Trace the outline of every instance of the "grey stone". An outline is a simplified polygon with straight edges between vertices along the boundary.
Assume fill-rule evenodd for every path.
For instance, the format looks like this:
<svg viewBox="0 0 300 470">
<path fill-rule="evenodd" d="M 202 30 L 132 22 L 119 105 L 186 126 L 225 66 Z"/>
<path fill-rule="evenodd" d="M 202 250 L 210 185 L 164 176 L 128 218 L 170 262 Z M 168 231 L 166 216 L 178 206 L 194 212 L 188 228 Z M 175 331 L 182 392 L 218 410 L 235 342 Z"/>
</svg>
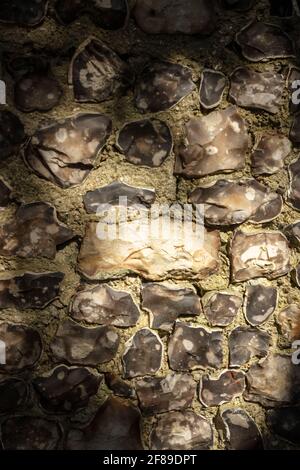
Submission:
<svg viewBox="0 0 300 470">
<path fill-rule="evenodd" d="M 263 443 L 261 433 L 253 418 L 244 410 L 240 408 L 228 408 L 226 409 L 222 409 L 215 420 L 216 426 L 225 444 L 227 450 L 263 450 Z"/>
<path fill-rule="evenodd" d="M 271 342 L 271 336 L 267 333 L 257 328 L 246 326 L 239 326 L 233 330 L 230 334 L 228 341 L 230 361 L 230 367 L 238 367 L 247 363 L 250 359 L 257 358 L 262 358 L 267 356 Z"/>
<path fill-rule="evenodd" d="M 245 388 L 245 373 L 241 371 L 227 370 L 222 372 L 217 378 L 215 378 L 207 374 L 203 375 L 200 381 L 199 394 L 199 398 L 202 404 L 207 407 L 216 406 L 229 402 L 242 394 Z"/>
<path fill-rule="evenodd" d="M 227 80 L 225 75 L 221 72 L 214 70 L 204 69 L 201 76 L 200 91 L 200 104 L 206 109 L 212 109 L 218 106 L 222 100 L 223 95 L 227 84 Z"/>
<path fill-rule="evenodd" d="M 246 286 L 244 306 L 243 306 L 245 317 L 248 323 L 254 326 L 260 325 L 269 319 L 274 312 L 277 306 L 278 298 L 278 292 L 276 288 L 270 286 L 266 286 L 259 284 L 255 284 L 257 285 Z"/>
<path fill-rule="evenodd" d="M 210 325 L 224 327 L 230 325 L 235 319 L 242 304 L 242 300 L 241 296 L 233 292 L 225 291 L 214 291 L 208 292 L 202 297 L 202 302 L 204 313 Z"/>
</svg>

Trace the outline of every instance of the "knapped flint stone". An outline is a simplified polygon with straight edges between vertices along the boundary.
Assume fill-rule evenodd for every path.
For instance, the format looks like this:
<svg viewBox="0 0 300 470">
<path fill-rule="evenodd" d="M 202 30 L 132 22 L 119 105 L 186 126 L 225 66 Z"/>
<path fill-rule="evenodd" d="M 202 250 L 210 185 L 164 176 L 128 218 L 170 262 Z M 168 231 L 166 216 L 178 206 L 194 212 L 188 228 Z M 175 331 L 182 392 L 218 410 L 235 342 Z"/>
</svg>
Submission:
<svg viewBox="0 0 300 470">
<path fill-rule="evenodd" d="M 119 291 L 114 289 L 107 285 L 103 284 L 95 287 L 88 287 L 78 291 L 75 295 L 70 306 L 70 314 L 74 320 L 81 321 L 92 324 L 109 325 L 113 325 L 119 327 L 127 327 L 136 325 L 140 316 L 140 312 L 131 295 L 124 291 Z"/>
<path fill-rule="evenodd" d="M 8 205 L 11 200 L 11 196 L 12 192 L 11 188 L 1 179 L 0 180 L 0 211 Z"/>
<path fill-rule="evenodd" d="M 297 114 L 300 109 L 299 96 L 299 87 L 300 73 L 300 69 L 292 66 L 289 70 L 288 77 L 287 81 L 290 95 L 289 110 L 291 114 L 295 114 L 296 112 Z M 294 139 L 295 139 L 297 143 L 297 135 L 294 135 Z M 298 123 L 299 121 L 300 120 L 296 118 L 295 122 Z"/>
<path fill-rule="evenodd" d="M 122 28 L 127 22 L 129 11 L 127 0 L 59 0 L 54 4 L 55 12 L 58 18 L 63 24 L 67 25 L 79 18 L 82 14 L 87 14 L 96 25 L 104 29 L 111 30 L 116 30 Z"/>
<path fill-rule="evenodd" d="M 150 437 L 150 450 L 207 450 L 211 448 L 213 444 L 213 430 L 210 422 L 204 417 L 194 412 L 194 411 L 187 410 L 185 411 L 176 411 L 164 414 L 158 417 L 157 422 L 153 425 Z"/>
<path fill-rule="evenodd" d="M 282 98 L 285 86 L 285 83 L 283 75 L 269 71 L 263 72 L 258 72 L 248 67 L 240 67 L 235 70 L 231 76 L 231 85 L 229 93 L 229 97 L 233 103 L 239 106 L 255 110 L 260 109 L 275 114 L 279 112 L 282 102 Z"/>
<path fill-rule="evenodd" d="M 238 367 L 243 365 L 253 358 L 263 358 L 267 356 L 271 342 L 271 336 L 267 333 L 257 328 L 246 326 L 240 326 L 231 331 L 228 341 L 229 351 L 229 363 L 230 367 Z"/>
<path fill-rule="evenodd" d="M 208 34 L 212 32 L 215 26 L 214 15 L 214 10 L 213 3 L 208 0 L 180 0 L 175 2 L 172 0 L 137 0 L 133 12 L 134 17 L 138 25 L 145 33 L 152 34 Z"/>
<path fill-rule="evenodd" d="M 16 378 L 12 377 L 7 379 L 0 379 L 0 398 L 1 396 L 0 405 L 0 414 L 11 414 L 24 407 L 28 399 L 29 394 L 28 385 L 21 379 Z"/>
<path fill-rule="evenodd" d="M 142 291 L 142 308 L 149 312 L 150 316 L 150 324 L 151 328 L 167 331 L 171 330 L 175 321 L 181 316 L 196 316 L 200 315 L 202 310 L 201 307 L 200 299 L 193 289 L 187 288 L 175 288 L 167 285 L 150 283 L 148 284 L 144 284 Z"/>
<path fill-rule="evenodd" d="M 68 432 L 65 445 L 65 450 L 135 450 L 143 450 L 140 431 L 140 420 L 141 416 L 139 410 L 131 404 L 124 404 L 124 402 L 117 398 L 110 397 L 101 405 L 91 423 L 86 427 L 82 429 L 72 429 Z"/>
<path fill-rule="evenodd" d="M 122 356 L 122 361 L 124 374 L 124 378 L 131 378 L 146 375 L 154 375 L 160 368 L 162 364 L 163 352 L 163 346 L 162 342 L 157 334 L 148 328 L 142 328 L 133 335 L 125 345 L 125 350 Z"/>
<path fill-rule="evenodd" d="M 257 402 L 268 407 L 278 407 L 292 404 L 299 403 L 300 399 L 300 369 L 298 365 L 294 365 L 290 355 L 273 354 L 269 354 L 269 356 L 260 363 L 251 366 L 247 374 L 247 392 L 244 393 L 244 398 L 248 401 Z"/>
<path fill-rule="evenodd" d="M 283 438 L 293 443 L 300 444 L 300 408 L 296 407 L 285 407 L 281 409 L 268 410 L 266 416 L 266 421 L 268 426 L 272 433 L 274 433 Z"/>
<path fill-rule="evenodd" d="M 218 406 L 224 403 L 229 402 L 242 394 L 245 388 L 245 373 L 241 371 L 228 370 L 222 372 L 216 379 L 207 374 L 203 375 L 200 381 L 199 394 L 199 398 L 202 404 L 207 407 L 214 406 Z"/>
<path fill-rule="evenodd" d="M 0 8 L 0 22 L 25 26 L 36 26 L 45 18 L 49 0 L 2 0 Z"/>
<path fill-rule="evenodd" d="M 136 385 L 136 389 L 141 409 L 145 415 L 153 415 L 157 413 L 161 413 L 173 410 L 179 410 L 191 407 L 196 390 L 196 383 L 191 375 L 187 374 L 177 374 L 172 372 L 163 377 L 145 377 L 137 381 Z"/>
<path fill-rule="evenodd" d="M 169 340 L 168 353 L 170 368 L 177 371 L 185 371 L 209 367 L 218 368 L 222 367 L 223 359 L 223 336 L 221 330 L 216 330 L 208 331 L 202 327 L 197 327 L 181 322 L 176 322 L 174 330 Z"/>
<path fill-rule="evenodd" d="M 259 429 L 252 417 L 244 410 L 240 408 L 230 408 L 220 411 L 215 420 L 216 427 L 224 442 L 227 450 L 263 450 L 263 443 L 261 434 Z"/>
<path fill-rule="evenodd" d="M 105 380 L 107 385 L 114 393 L 116 395 L 127 398 L 136 398 L 136 394 L 134 388 L 132 387 L 118 375 L 114 373 L 109 372 L 105 374 Z"/>
<path fill-rule="evenodd" d="M 289 175 L 290 183 L 289 188 L 287 194 L 287 200 L 292 207 L 296 210 L 300 211 L 300 158 L 293 163 L 289 166 Z"/>
<path fill-rule="evenodd" d="M 279 312 L 277 315 L 276 320 L 280 330 L 281 334 L 291 343 L 297 340 L 300 340 L 300 306 L 297 304 L 290 304 Z"/>
<path fill-rule="evenodd" d="M 275 279 L 286 274 L 290 271 L 290 252 L 288 242 L 286 238 L 281 232 L 277 231 L 249 233 L 238 230 L 234 233 L 231 243 L 230 249 L 231 273 L 233 282 L 240 282 L 259 277 L 265 277 L 268 279 Z"/>
<path fill-rule="evenodd" d="M 138 78 L 136 84 L 134 97 L 136 106 L 139 112 L 144 113 L 154 113 L 170 109 L 193 91 L 195 87 L 192 77 L 192 73 L 189 68 L 176 63 L 164 61 L 153 61 L 150 65 L 146 66 Z"/>
<path fill-rule="evenodd" d="M 109 99 L 114 98 L 125 90 L 133 81 L 133 74 L 128 65 L 110 48 L 98 39 L 91 37 L 82 43 L 77 50 L 71 62 L 69 73 L 69 84 L 73 87 L 74 97 L 77 102 L 84 103 L 99 103 Z"/>
<path fill-rule="evenodd" d="M 0 309 L 6 308 L 29 309 L 43 309 L 45 307 L 59 296 L 60 289 L 60 285 L 64 278 L 64 274 L 60 272 L 48 272 L 44 273 L 25 273 L 21 276 L 5 279 L 0 279 Z"/>
<path fill-rule="evenodd" d="M 223 95 L 227 82 L 226 76 L 221 72 L 213 70 L 208 69 L 204 69 L 201 76 L 200 91 L 199 90 L 200 100 L 200 104 L 206 109 L 212 109 L 218 106 L 222 100 Z"/>
<path fill-rule="evenodd" d="M 255 326 L 259 325 L 267 321 L 274 312 L 277 306 L 278 297 L 278 293 L 277 288 L 257 284 L 257 285 L 246 286 L 245 297 L 244 306 L 243 306 L 245 318 L 250 325 Z"/>
<path fill-rule="evenodd" d="M 10 417 L 1 424 L 2 442 L 4 450 L 53 450 L 57 449 L 62 435 L 61 429 L 56 422 L 37 417 L 23 416 L 16 417 Z"/>
<path fill-rule="evenodd" d="M 251 157 L 251 163 L 252 173 L 255 175 L 271 175 L 276 173 L 280 170 L 284 168 L 284 162 L 286 157 L 291 153 L 292 147 L 290 140 L 282 134 L 267 133 L 262 136 L 257 143 Z"/>
<path fill-rule="evenodd" d="M 27 165 L 38 175 L 63 188 L 67 188 L 78 185 L 83 182 L 93 168 L 95 160 L 105 144 L 111 132 L 112 126 L 111 120 L 103 114 L 89 113 L 91 114 L 78 114 L 74 116 L 54 123 L 49 126 L 37 130 L 31 139 L 24 152 L 24 158 Z"/>
<path fill-rule="evenodd" d="M 204 314 L 211 326 L 217 326 L 224 327 L 230 325 L 233 321 L 237 315 L 238 311 L 242 304 L 242 297 L 234 292 L 219 291 L 221 292 L 213 291 L 211 292 L 207 292 L 202 298 L 202 302 Z"/>
<path fill-rule="evenodd" d="M 284 232 L 287 237 L 293 246 L 299 249 L 300 247 L 300 221 L 296 221 L 295 223 L 289 225 L 284 228 Z"/>
<path fill-rule="evenodd" d="M 62 89 L 58 81 L 50 73 L 28 73 L 18 80 L 14 87 L 14 101 L 16 108 L 24 112 L 31 112 L 36 111 L 45 112 L 49 111 L 59 104 L 61 98 L 63 93 Z"/>
<path fill-rule="evenodd" d="M 225 8 L 240 11 L 246 11 L 250 9 L 256 2 L 258 0 L 221 0 L 221 2 Z"/>
<path fill-rule="evenodd" d="M 288 36 L 277 26 L 254 20 L 240 31 L 236 36 L 236 42 L 241 48 L 243 56 L 248 60 L 255 62 L 264 61 L 271 59 L 293 57 L 295 56 L 292 42 Z"/>
<path fill-rule="evenodd" d="M 34 386 L 38 393 L 41 404 L 47 411 L 67 413 L 88 406 L 89 398 L 97 393 L 99 387 L 103 379 L 103 376 L 94 374 L 86 368 L 78 367 L 68 367 L 64 365 L 60 365 L 52 370 L 49 374 L 35 378 L 33 382 Z"/>
<path fill-rule="evenodd" d="M 173 144 L 172 134 L 167 124 L 160 120 L 156 119 L 147 119 L 128 123 L 122 128 L 118 134 L 116 143 L 118 148 L 125 156 L 126 160 L 136 165 L 141 165 L 151 167 L 158 167 L 164 162 L 171 152 Z"/>
<path fill-rule="evenodd" d="M 57 247 L 70 240 L 75 236 L 72 230 L 58 220 L 55 207 L 47 203 L 39 202 L 29 204 L 25 204 L 19 207 L 12 221 L 4 225 L 0 229 L 0 254 L 3 256 L 18 256 L 24 258 L 42 257 L 51 259 L 55 259 Z"/>
<path fill-rule="evenodd" d="M 170 226 L 170 234 L 167 229 L 157 238 L 150 233 L 148 214 L 146 210 L 144 215 L 137 220 L 120 221 L 116 227 L 120 238 L 110 240 L 106 235 L 109 226 L 106 222 L 102 224 L 93 222 L 87 224 L 85 235 L 78 258 L 78 270 L 86 279 L 109 279 L 123 276 L 132 272 L 152 281 L 157 281 L 169 278 L 177 279 L 190 278 L 202 279 L 216 272 L 219 267 L 219 257 L 220 237 L 218 231 L 208 231 L 195 222 L 193 228 L 190 223 L 182 231 L 182 220 L 176 217 L 171 219 L 166 215 L 158 215 L 157 219 L 152 218 L 150 223 L 157 223 L 160 227 Z M 203 237 L 198 234 L 204 230 Z"/>
<path fill-rule="evenodd" d="M 24 370 L 32 368 L 39 360 L 41 356 L 43 347 L 41 337 L 38 331 L 28 326 L 19 324 L 14 324 L 5 322 L 1 322 L 0 327 L 0 339 L 5 345 L 5 364 L 0 364 L 0 371 L 6 373 L 22 372 Z"/>
<path fill-rule="evenodd" d="M 293 268 L 291 275 L 292 273 L 292 279 L 297 286 L 300 287 L 300 264 L 298 264 L 294 270 Z"/>
<path fill-rule="evenodd" d="M 148 208 L 154 203 L 156 196 L 155 190 L 131 186 L 118 181 L 116 181 L 108 185 L 93 191 L 88 191 L 83 198 L 86 211 L 90 214 L 95 213 L 101 210 L 102 206 L 104 207 L 108 205 L 122 205 L 125 201 L 123 198 L 126 198 L 126 205 L 133 205 L 144 206 Z"/>
<path fill-rule="evenodd" d="M 21 146 L 24 142 L 26 137 L 24 130 L 24 126 L 18 117 L 9 111 L 1 110 L 0 113 L 0 162 L 14 154 L 18 152 Z"/>
<path fill-rule="evenodd" d="M 249 221 L 253 223 L 262 223 L 272 220 L 280 215 L 283 203 L 281 196 L 269 188 L 264 186 L 255 180 L 250 179 L 234 181 L 222 179 L 204 186 L 197 187 L 189 196 L 189 201 L 195 204 L 199 204 L 204 205 L 204 218 L 206 223 L 210 225 L 237 225 Z"/>
<path fill-rule="evenodd" d="M 223 110 L 214 111 L 206 116 L 192 118 L 185 126 L 186 134 L 186 142 L 177 148 L 174 173 L 178 175 L 182 175 L 188 178 L 198 178 L 204 176 L 221 172 L 231 172 L 245 167 L 245 157 L 249 144 L 249 136 L 247 130 L 247 126 L 243 118 L 239 115 L 236 107 L 231 106 Z"/>
<path fill-rule="evenodd" d="M 100 364 L 108 362 L 114 358 L 117 352 L 119 346 L 120 338 L 113 327 L 106 326 L 91 328 L 84 327 L 70 320 L 65 320 L 59 327 L 50 345 L 50 350 L 56 361 L 64 361 L 69 364 L 73 364 L 89 366 L 96 366 Z"/>
</svg>

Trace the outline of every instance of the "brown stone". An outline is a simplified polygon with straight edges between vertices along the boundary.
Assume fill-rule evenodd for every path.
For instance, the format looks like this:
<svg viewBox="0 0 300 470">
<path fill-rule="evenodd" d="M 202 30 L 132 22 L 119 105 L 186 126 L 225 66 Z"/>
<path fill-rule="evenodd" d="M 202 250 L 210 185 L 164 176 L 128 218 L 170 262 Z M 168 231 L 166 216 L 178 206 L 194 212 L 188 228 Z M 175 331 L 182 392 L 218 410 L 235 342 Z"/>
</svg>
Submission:
<svg viewBox="0 0 300 470">
<path fill-rule="evenodd" d="M 246 326 L 240 326 L 231 331 L 228 341 L 230 362 L 229 360 L 230 367 L 239 367 L 247 363 L 250 359 L 257 358 L 263 358 L 267 356 L 271 342 L 271 338 L 269 334 L 257 328 Z"/>
<path fill-rule="evenodd" d="M 222 372 L 216 379 L 207 374 L 202 376 L 199 389 L 199 398 L 202 404 L 207 407 L 214 406 L 218 406 L 227 402 L 229 402 L 242 394 L 245 388 L 245 374 L 241 371 L 228 370 Z"/>
<path fill-rule="evenodd" d="M 289 171 L 290 185 L 287 194 L 287 200 L 293 208 L 299 211 L 300 211 L 300 159 L 289 165 Z"/>
<path fill-rule="evenodd" d="M 276 133 L 267 133 L 260 137 L 259 141 L 257 142 L 251 157 L 251 161 L 252 173 L 255 175 L 269 175 L 274 174 L 283 169 L 286 157 L 291 153 L 292 147 L 290 140 L 282 134 Z"/>
<path fill-rule="evenodd" d="M 105 380 L 107 385 L 114 393 L 116 395 L 127 398 L 136 398 L 136 394 L 134 388 L 131 386 L 117 374 L 109 372 L 105 374 Z"/>
<path fill-rule="evenodd" d="M 227 326 L 233 322 L 236 317 L 239 310 L 242 304 L 242 298 L 238 295 L 232 292 L 220 291 L 221 292 L 213 291 L 211 292 L 207 292 L 202 298 L 202 302 L 204 313 L 207 319 L 211 326 L 219 326 L 223 327 Z"/>
<path fill-rule="evenodd" d="M 282 310 L 277 314 L 276 320 L 279 326 L 281 334 L 291 343 L 297 340 L 300 340 L 300 306 L 297 304 L 290 304 Z"/>
<path fill-rule="evenodd" d="M 25 75 L 18 80 L 14 87 L 14 101 L 16 108 L 24 112 L 35 112 L 33 111 L 45 112 L 49 111 L 58 105 L 63 94 L 62 88 L 56 78 L 48 72 L 43 74 L 34 72 Z"/>
<path fill-rule="evenodd" d="M 278 298 L 278 293 L 277 288 L 257 284 L 257 285 L 246 286 L 244 308 L 244 312 L 247 322 L 253 326 L 259 325 L 267 321 L 274 312 L 277 306 Z"/>
<path fill-rule="evenodd" d="M 253 418 L 244 410 L 240 408 L 228 408 L 221 411 L 215 420 L 215 423 L 220 435 L 224 442 L 227 450 L 263 450 L 263 443 L 261 433 Z"/>
</svg>

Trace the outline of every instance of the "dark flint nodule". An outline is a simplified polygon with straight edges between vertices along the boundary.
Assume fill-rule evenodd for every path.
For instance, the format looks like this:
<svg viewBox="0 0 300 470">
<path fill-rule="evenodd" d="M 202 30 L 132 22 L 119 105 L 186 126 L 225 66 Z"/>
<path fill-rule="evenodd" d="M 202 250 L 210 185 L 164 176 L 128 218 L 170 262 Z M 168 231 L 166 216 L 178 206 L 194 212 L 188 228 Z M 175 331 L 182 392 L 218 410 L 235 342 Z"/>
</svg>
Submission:
<svg viewBox="0 0 300 470">
<path fill-rule="evenodd" d="M 171 152 L 173 144 L 172 134 L 167 124 L 160 120 L 156 119 L 146 119 L 125 124 L 118 134 L 117 141 L 117 147 L 125 156 L 126 160 L 136 165 L 141 165 L 151 167 L 158 167 L 164 162 Z"/>
<path fill-rule="evenodd" d="M 213 291 L 205 294 L 202 298 L 202 303 L 205 316 L 210 324 L 210 325 L 215 326 L 225 327 L 232 323 L 234 319 L 235 319 L 242 304 L 242 297 L 234 292 L 217 291 Z"/>
<path fill-rule="evenodd" d="M 245 373 L 241 371 L 227 370 L 219 375 L 216 379 L 208 374 L 203 375 L 200 382 L 199 398 L 203 405 L 207 407 L 214 406 L 218 406 L 224 403 L 229 402 L 242 394 L 245 388 Z"/>
<path fill-rule="evenodd" d="M 280 332 L 283 336 L 290 344 L 300 339 L 300 308 L 299 304 L 291 303 L 289 305 L 280 311 L 277 315 L 276 320 L 279 327 Z"/>
<path fill-rule="evenodd" d="M 107 385 L 114 393 L 116 395 L 127 398 L 136 398 L 136 394 L 134 388 L 132 387 L 124 380 L 118 375 L 114 373 L 110 372 L 109 372 L 105 374 L 105 381 Z"/>
<path fill-rule="evenodd" d="M 292 150 L 292 145 L 289 139 L 283 135 L 278 133 L 264 133 L 255 146 L 251 158 L 251 165 L 253 176 L 262 175 L 271 175 L 276 173 L 284 168 L 285 160 L 288 157 Z"/>
<path fill-rule="evenodd" d="M 23 125 L 19 118 L 14 114 L 9 111 L 0 111 L 0 162 L 13 155 L 17 153 L 24 142 L 26 138 Z"/>
<path fill-rule="evenodd" d="M 245 316 L 247 322 L 253 326 L 259 325 L 267 321 L 274 312 L 277 306 L 278 297 L 278 293 L 277 288 L 258 284 L 256 285 L 246 286 L 244 305 L 243 307 Z"/>
<path fill-rule="evenodd" d="M 230 333 L 228 341 L 229 353 L 230 358 L 229 363 L 230 367 L 239 367 L 247 363 L 251 359 L 256 358 L 260 359 L 267 356 L 271 342 L 271 336 L 267 333 L 257 328 L 246 326 L 239 326 Z"/>
<path fill-rule="evenodd" d="M 45 112 L 49 111 L 58 105 L 63 94 L 62 88 L 57 80 L 50 74 L 32 73 L 25 75 L 16 82 L 14 89 L 14 101 L 17 108 L 24 112 L 31 112 L 36 111 Z"/>
<path fill-rule="evenodd" d="M 287 201 L 295 210 L 300 211 L 300 158 L 297 160 L 289 165 L 289 177 L 290 183 L 289 188 L 287 192 Z"/>
<path fill-rule="evenodd" d="M 204 69 L 202 73 L 199 93 L 200 97 L 200 104 L 206 109 L 212 109 L 218 106 L 222 100 L 223 95 L 225 88 L 227 84 L 227 79 L 225 75 L 221 72 L 213 70 L 208 69 Z"/>
<path fill-rule="evenodd" d="M 299 251 L 300 247 L 300 221 L 296 221 L 295 223 L 288 225 L 284 228 L 284 232 L 287 237 L 292 245 L 292 246 L 296 247 Z"/>
<path fill-rule="evenodd" d="M 244 410 L 240 408 L 229 408 L 221 410 L 215 419 L 215 424 L 219 433 L 225 444 L 226 449 L 231 450 L 263 450 L 263 440 L 260 431 L 253 418 Z"/>
<path fill-rule="evenodd" d="M 0 6 L 0 22 L 19 25 L 22 26 L 35 26 L 39 24 L 45 18 L 49 0 L 2 0 Z"/>
</svg>

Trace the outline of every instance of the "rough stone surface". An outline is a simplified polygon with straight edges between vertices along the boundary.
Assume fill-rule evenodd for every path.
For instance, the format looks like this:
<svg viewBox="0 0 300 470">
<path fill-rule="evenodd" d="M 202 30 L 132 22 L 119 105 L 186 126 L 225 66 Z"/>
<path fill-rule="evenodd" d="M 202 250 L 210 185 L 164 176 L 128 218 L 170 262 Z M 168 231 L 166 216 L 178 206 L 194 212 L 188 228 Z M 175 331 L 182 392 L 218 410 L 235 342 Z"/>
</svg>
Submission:
<svg viewBox="0 0 300 470">
<path fill-rule="evenodd" d="M 92 169 L 96 158 L 103 147 L 111 131 L 111 119 L 101 114 L 91 113 L 89 114 L 79 114 L 55 123 L 37 130 L 27 146 L 24 153 L 24 159 L 28 166 L 36 173 L 40 176 L 63 188 L 71 187 L 82 183 Z"/>
<path fill-rule="evenodd" d="M 208 367 L 219 368 L 222 366 L 223 358 L 223 353 L 222 349 L 223 341 L 223 336 L 221 330 L 216 330 L 208 331 L 202 327 L 197 327 L 181 322 L 176 322 L 173 334 L 170 336 L 168 352 L 170 366 L 173 370 L 184 371 Z"/>
<path fill-rule="evenodd" d="M 98 410 L 92 422 L 86 427 L 82 429 L 72 429 L 68 432 L 66 440 L 65 447 L 68 450 L 143 450 L 140 433 L 140 413 L 137 408 L 129 404 L 125 404 L 119 399 L 111 397 L 107 399 L 104 403 Z"/>
<path fill-rule="evenodd" d="M 211 326 L 219 326 L 224 327 L 230 325 L 235 319 L 242 304 L 242 297 L 232 292 L 220 291 L 221 292 L 213 291 L 205 294 L 202 298 L 202 302 L 204 314 Z"/>
<path fill-rule="evenodd" d="M 211 424 L 206 418 L 192 411 L 177 411 L 166 414 L 164 414 L 158 418 L 152 429 L 150 436 L 150 450 L 206 450 L 210 449 L 213 443 L 213 433 Z"/>
<path fill-rule="evenodd" d="M 146 415 L 150 415 L 175 410 L 179 410 L 191 407 L 196 390 L 196 384 L 191 375 L 183 374 L 170 373 L 164 377 L 145 377 L 138 380 L 136 386 L 137 394 L 142 411 Z"/>
<path fill-rule="evenodd" d="M 230 172 L 243 168 L 245 164 L 245 158 L 249 143 L 249 140 L 246 123 L 240 115 L 235 107 L 231 106 L 223 110 L 218 110 L 212 112 L 206 116 L 192 118 L 185 124 L 186 142 L 178 146 L 176 151 L 175 174 L 184 176 L 188 178 L 198 178 L 207 175 L 223 172 Z"/>
<path fill-rule="evenodd" d="M 271 338 L 269 334 L 257 328 L 245 326 L 240 326 L 231 331 L 228 341 L 230 362 L 229 361 L 231 367 L 238 367 L 243 365 L 253 358 L 262 358 L 267 356 L 271 342 Z"/>
<path fill-rule="evenodd" d="M 226 76 L 221 72 L 213 70 L 205 69 L 202 73 L 200 87 L 200 104 L 206 109 L 212 109 L 218 106 L 222 100 L 223 95 L 227 82 Z"/>
<path fill-rule="evenodd" d="M 268 320 L 274 312 L 277 306 L 278 298 L 278 292 L 276 288 L 259 284 L 254 284 L 256 285 L 247 286 L 245 291 L 244 312 L 247 322 L 253 326 L 256 326 L 261 324 Z"/>
<path fill-rule="evenodd" d="M 56 361 L 65 361 L 69 364 L 88 365 L 93 366 L 110 361 L 115 357 L 119 344 L 120 339 L 114 328 L 107 326 L 91 328 L 84 327 L 70 320 L 65 320 L 59 327 L 50 345 L 51 352 Z"/>
<path fill-rule="evenodd" d="M 282 134 L 273 133 L 263 135 L 258 141 L 252 154 L 252 159 L 251 163 L 253 175 L 269 175 L 277 173 L 280 170 L 284 168 L 285 160 L 289 155 L 291 153 L 292 147 L 290 140 Z"/>
<path fill-rule="evenodd" d="M 142 328 L 126 343 L 125 350 L 122 357 L 124 376 L 126 378 L 132 378 L 137 376 L 150 375 L 154 375 L 160 368 L 162 364 L 163 352 L 163 345 L 158 335 L 148 328 Z"/>
<path fill-rule="evenodd" d="M 276 319 L 280 329 L 281 334 L 291 343 L 296 340 L 300 340 L 300 306 L 297 304 L 290 304 L 278 313 Z"/>
<path fill-rule="evenodd" d="M 240 371 L 229 370 L 223 372 L 216 378 L 214 378 L 209 375 L 203 375 L 200 382 L 199 398 L 203 405 L 207 407 L 214 406 L 218 406 L 224 403 L 229 402 L 242 394 L 245 388 L 245 376 L 244 372 Z"/>
<path fill-rule="evenodd" d="M 151 283 L 147 284 L 144 284 L 142 291 L 142 308 L 150 313 L 150 325 L 152 328 L 166 331 L 170 331 L 178 317 L 184 316 L 191 317 L 189 316 L 196 317 L 202 313 L 200 299 L 193 289 L 183 288 L 175 288 L 169 285 Z"/>
<path fill-rule="evenodd" d="M 229 408 L 221 411 L 216 420 L 216 425 L 220 434 L 224 441 L 226 449 L 231 450 L 263 450 L 263 443 L 261 434 L 259 429 L 252 417 L 247 412 L 241 408 Z"/>
<path fill-rule="evenodd" d="M 236 231 L 233 236 L 230 248 L 230 254 L 232 274 L 232 281 L 237 282 L 244 281 L 250 279 L 260 277 L 266 277 L 269 279 L 274 279 L 288 273 L 290 269 L 290 253 L 287 240 L 281 232 L 269 232 L 247 233 L 240 231 Z"/>
<path fill-rule="evenodd" d="M 92 324 L 107 325 L 113 325 L 119 327 L 127 327 L 136 325 L 140 316 L 139 310 L 129 293 L 122 291 L 118 291 L 104 284 L 94 287 L 87 287 L 79 291 L 72 300 L 70 307 L 70 314 L 74 320 L 81 321 Z"/>
</svg>

